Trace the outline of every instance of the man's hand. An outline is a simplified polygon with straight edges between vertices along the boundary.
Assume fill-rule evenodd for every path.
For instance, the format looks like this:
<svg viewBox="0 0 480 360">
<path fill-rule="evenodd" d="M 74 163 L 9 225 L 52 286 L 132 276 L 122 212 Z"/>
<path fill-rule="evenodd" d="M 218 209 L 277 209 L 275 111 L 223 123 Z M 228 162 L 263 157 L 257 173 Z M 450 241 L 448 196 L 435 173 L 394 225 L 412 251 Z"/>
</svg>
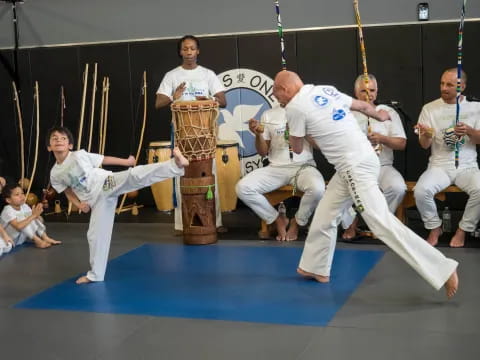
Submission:
<svg viewBox="0 0 480 360">
<path fill-rule="evenodd" d="M 368 133 L 367 137 L 373 146 L 374 145 L 382 144 L 383 140 L 384 140 L 384 136 L 379 133 L 373 132 L 369 133 Z"/>
<path fill-rule="evenodd" d="M 432 138 L 434 133 L 433 128 L 430 128 L 422 124 L 416 124 L 414 128 L 416 133 L 420 136 L 423 136 L 428 138 Z"/>
<path fill-rule="evenodd" d="M 83 202 L 81 202 L 78 207 L 80 211 L 84 213 L 88 213 L 90 211 L 90 207 L 87 203 Z"/>
<path fill-rule="evenodd" d="M 262 134 L 264 131 L 264 126 L 259 123 L 256 119 L 252 118 L 248 121 L 250 131 L 257 135 Z"/>
<path fill-rule="evenodd" d="M 470 126 L 462 122 L 459 122 L 454 128 L 454 133 L 459 137 L 461 137 L 469 134 L 472 129 Z"/>
<path fill-rule="evenodd" d="M 176 89 L 173 95 L 173 99 L 174 101 L 177 100 L 182 97 L 184 91 L 186 87 L 186 83 L 184 82 L 182 82 Z"/>
</svg>

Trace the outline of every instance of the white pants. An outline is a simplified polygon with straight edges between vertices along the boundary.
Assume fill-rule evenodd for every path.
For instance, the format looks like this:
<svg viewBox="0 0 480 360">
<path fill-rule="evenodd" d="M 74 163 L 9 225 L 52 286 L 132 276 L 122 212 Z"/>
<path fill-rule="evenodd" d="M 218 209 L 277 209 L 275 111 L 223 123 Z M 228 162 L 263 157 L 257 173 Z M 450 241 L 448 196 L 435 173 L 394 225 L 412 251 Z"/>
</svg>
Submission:
<svg viewBox="0 0 480 360">
<path fill-rule="evenodd" d="M 401 174 L 391 165 L 385 165 L 380 167 L 379 179 L 378 180 L 380 189 L 383 193 L 387 202 L 390 212 L 395 213 L 395 212 L 402 201 L 405 195 L 407 188 L 404 180 Z M 351 225 L 356 215 L 355 212 L 352 212 L 351 208 L 347 208 L 342 215 L 342 227 L 345 229 Z"/>
<path fill-rule="evenodd" d="M 296 222 L 301 226 L 306 225 L 310 217 L 325 191 L 325 183 L 323 178 L 319 171 L 313 166 L 307 166 L 301 169 L 301 166 L 274 166 L 270 165 L 265 167 L 254 170 L 240 180 L 236 186 L 236 192 L 238 197 L 248 206 L 262 219 L 268 224 L 273 223 L 278 216 L 278 212 L 269 202 L 263 194 L 270 192 L 288 184 L 294 185 L 296 173 L 300 170 L 297 177 L 297 190 L 304 192 L 300 202 L 299 208 L 295 216 Z"/>
<path fill-rule="evenodd" d="M 26 240 L 32 240 L 35 235 L 41 237 L 47 229 L 41 219 L 36 219 L 32 221 L 20 231 L 14 228 L 9 223 L 5 228 L 8 234 L 12 239 L 15 244 L 15 246 L 23 244 Z"/>
<path fill-rule="evenodd" d="M 175 177 L 175 186 L 176 206 L 174 210 L 174 217 L 175 221 L 174 228 L 176 230 L 183 231 L 182 206 L 182 201 L 180 185 L 180 177 Z M 216 167 L 216 163 L 215 159 L 212 159 L 213 162 L 212 167 L 212 172 L 215 178 L 215 200 L 216 222 L 216 226 L 217 228 L 222 226 L 222 221 L 220 200 L 218 189 L 218 185 Z"/>
<path fill-rule="evenodd" d="M 92 281 L 103 281 L 105 275 L 117 202 L 119 195 L 143 188 L 149 186 L 154 183 L 183 174 L 185 170 L 176 165 L 173 159 L 164 162 L 138 166 L 119 172 L 112 174 L 114 184 L 113 188 L 102 191 L 91 209 L 90 223 L 87 235 L 90 253 L 90 263 L 91 269 L 87 274 L 87 278 Z"/>
<path fill-rule="evenodd" d="M 403 259 L 429 283 L 436 289 L 440 289 L 448 279 L 458 265 L 456 261 L 447 258 L 439 251 L 430 245 L 398 220 L 389 210 L 386 200 L 378 186 L 379 164 L 377 157 L 373 152 L 355 166 L 336 173 L 329 182 L 327 189 L 315 212 L 305 244 L 299 267 L 305 271 L 324 276 L 330 276 L 331 269 L 337 236 L 337 220 L 340 213 L 354 200 L 356 206 L 369 228 L 388 246 Z"/>
<path fill-rule="evenodd" d="M 431 166 L 420 177 L 414 189 L 414 194 L 416 205 L 426 229 L 432 229 L 440 227 L 442 222 L 438 214 L 434 198 L 435 195 L 453 183 L 469 195 L 463 216 L 459 224 L 459 228 L 467 232 L 473 232 L 480 218 L 480 170 L 475 167 L 464 169 L 458 169 L 452 168 L 448 169 Z"/>
<path fill-rule="evenodd" d="M 7 243 L 0 235 L 0 256 L 3 254 L 5 254 L 11 251 L 12 247 L 12 245 L 11 243 Z"/>
</svg>

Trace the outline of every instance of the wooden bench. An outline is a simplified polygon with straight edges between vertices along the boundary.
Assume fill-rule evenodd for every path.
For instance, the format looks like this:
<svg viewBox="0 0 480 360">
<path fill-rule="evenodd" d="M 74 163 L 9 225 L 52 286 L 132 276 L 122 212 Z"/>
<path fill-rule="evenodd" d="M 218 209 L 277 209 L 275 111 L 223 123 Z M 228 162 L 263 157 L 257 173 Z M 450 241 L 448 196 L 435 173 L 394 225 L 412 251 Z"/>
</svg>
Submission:
<svg viewBox="0 0 480 360">
<path fill-rule="evenodd" d="M 417 182 L 411 181 L 406 182 L 407 187 L 407 191 L 404 198 L 402 202 L 396 211 L 397 218 L 405 224 L 407 219 L 406 216 L 406 209 L 415 206 L 415 202 L 413 190 Z M 461 189 L 454 185 L 451 185 L 435 195 L 435 198 L 441 201 L 446 201 L 446 193 L 458 193 L 463 192 Z"/>
<path fill-rule="evenodd" d="M 293 195 L 293 185 L 286 185 L 264 195 L 272 206 L 276 206 L 281 202 L 293 196 L 299 197 L 303 197 L 303 192 L 297 190 Z M 258 233 L 259 239 L 267 239 L 271 237 L 271 232 L 268 226 L 264 220 L 261 220 L 261 227 Z"/>
</svg>

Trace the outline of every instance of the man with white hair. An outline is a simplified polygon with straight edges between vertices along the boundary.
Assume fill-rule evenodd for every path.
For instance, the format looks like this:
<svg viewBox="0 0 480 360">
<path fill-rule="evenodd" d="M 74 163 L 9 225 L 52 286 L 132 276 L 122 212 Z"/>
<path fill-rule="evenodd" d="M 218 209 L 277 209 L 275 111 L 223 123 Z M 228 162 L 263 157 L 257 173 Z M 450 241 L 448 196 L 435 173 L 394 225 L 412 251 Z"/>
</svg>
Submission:
<svg viewBox="0 0 480 360">
<path fill-rule="evenodd" d="M 303 142 L 305 137 L 313 140 L 329 162 L 335 166 L 336 172 L 329 182 L 326 191 L 315 212 L 310 228 L 297 272 L 303 276 L 324 283 L 329 282 L 337 234 L 337 220 L 342 211 L 353 202 L 371 230 L 437 290 L 444 286 L 448 298 L 453 297 L 458 289 L 457 262 L 447 258 L 439 251 L 432 247 L 397 219 L 389 210 L 385 199 L 378 186 L 378 179 L 380 163 L 370 143 L 360 129 L 350 110 L 356 110 L 382 121 L 388 120 L 390 116 L 385 110 L 377 110 L 369 103 L 351 98 L 331 86 L 304 85 L 297 73 L 286 71 L 280 71 L 275 78 L 273 94 L 285 107 L 290 133 L 290 142 L 294 152 L 298 153 L 303 150 Z M 338 139 L 348 139 L 348 141 L 338 141 Z"/>
<path fill-rule="evenodd" d="M 401 119 L 397 112 L 391 107 L 384 105 L 378 105 L 375 110 L 383 110 L 387 111 L 390 117 L 390 121 L 381 122 L 373 118 L 369 117 L 358 111 L 352 111 L 361 129 L 366 135 L 379 156 L 380 164 L 379 186 L 385 196 L 390 211 L 394 213 L 404 198 L 406 191 L 406 186 L 404 178 L 397 169 L 393 166 L 394 156 L 394 151 L 403 151 L 406 146 L 406 136 Z M 356 99 L 366 101 L 373 105 L 378 95 L 378 84 L 374 74 L 368 74 L 368 85 L 364 75 L 359 75 L 354 84 L 354 94 Z M 342 219 L 343 225 L 346 229 L 342 236 L 345 239 L 351 239 L 355 237 L 358 223 L 358 215 L 352 219 L 351 211 L 346 211 Z"/>
</svg>

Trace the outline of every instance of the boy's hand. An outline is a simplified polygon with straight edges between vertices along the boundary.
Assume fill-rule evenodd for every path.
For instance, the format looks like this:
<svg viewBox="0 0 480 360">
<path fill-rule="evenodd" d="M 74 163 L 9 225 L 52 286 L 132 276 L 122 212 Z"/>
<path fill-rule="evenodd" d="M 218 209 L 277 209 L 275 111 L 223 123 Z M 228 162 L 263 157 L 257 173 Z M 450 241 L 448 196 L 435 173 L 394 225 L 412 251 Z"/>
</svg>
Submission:
<svg viewBox="0 0 480 360">
<path fill-rule="evenodd" d="M 136 162 L 135 157 L 132 155 L 131 155 L 127 158 L 126 163 L 126 165 L 129 166 L 135 166 Z"/>
<path fill-rule="evenodd" d="M 83 202 L 81 202 L 78 207 L 80 211 L 84 213 L 88 213 L 90 211 L 90 207 L 87 203 Z"/>
<path fill-rule="evenodd" d="M 43 205 L 41 203 L 37 203 L 39 204 L 34 205 L 32 209 L 32 215 L 36 218 L 40 217 L 40 216 L 43 212 Z"/>
</svg>

